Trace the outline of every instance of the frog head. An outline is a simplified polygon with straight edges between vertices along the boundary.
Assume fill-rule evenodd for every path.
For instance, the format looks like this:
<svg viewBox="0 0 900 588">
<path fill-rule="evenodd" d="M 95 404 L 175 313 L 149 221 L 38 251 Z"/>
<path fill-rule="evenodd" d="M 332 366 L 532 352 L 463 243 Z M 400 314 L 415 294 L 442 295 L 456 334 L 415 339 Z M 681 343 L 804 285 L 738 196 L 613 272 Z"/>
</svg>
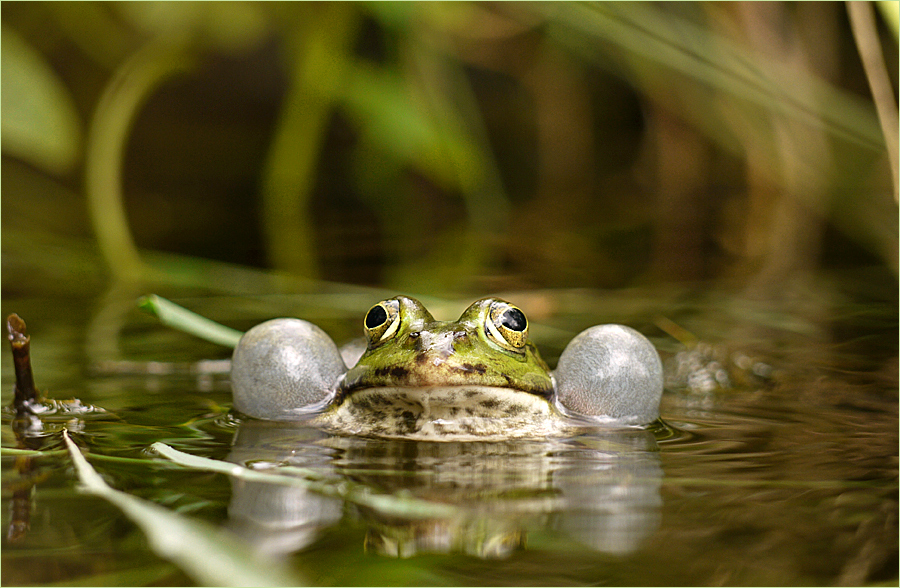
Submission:
<svg viewBox="0 0 900 588">
<path fill-rule="evenodd" d="M 549 369 L 528 337 L 528 321 L 521 310 L 508 302 L 494 298 L 480 299 L 468 307 L 456 321 L 436 321 L 419 301 L 405 296 L 399 296 L 375 304 L 365 315 L 364 324 L 367 348 L 357 363 L 344 375 L 339 384 L 340 395 L 352 395 L 356 390 L 385 387 L 416 388 L 466 386 L 484 386 L 513 389 L 549 399 L 553 393 L 553 384 Z"/>
</svg>

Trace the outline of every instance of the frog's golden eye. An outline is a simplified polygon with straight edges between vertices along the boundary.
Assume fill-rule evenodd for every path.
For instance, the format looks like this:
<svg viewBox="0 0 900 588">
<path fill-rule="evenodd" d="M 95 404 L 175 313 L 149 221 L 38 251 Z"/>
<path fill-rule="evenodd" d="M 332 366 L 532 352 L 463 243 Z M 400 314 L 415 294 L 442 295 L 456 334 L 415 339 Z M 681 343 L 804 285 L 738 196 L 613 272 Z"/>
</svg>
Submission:
<svg viewBox="0 0 900 588">
<path fill-rule="evenodd" d="M 485 329 L 488 336 L 491 340 L 506 349 L 513 351 L 521 351 L 526 345 L 528 334 L 528 322 L 524 313 L 516 307 L 505 302 L 495 301 L 491 306 L 485 322 Z"/>
<path fill-rule="evenodd" d="M 387 300 L 379 303 L 372 307 L 367 313 L 364 320 L 364 329 L 369 347 L 374 347 L 388 340 L 396 334 L 400 324 L 399 300 Z"/>
</svg>

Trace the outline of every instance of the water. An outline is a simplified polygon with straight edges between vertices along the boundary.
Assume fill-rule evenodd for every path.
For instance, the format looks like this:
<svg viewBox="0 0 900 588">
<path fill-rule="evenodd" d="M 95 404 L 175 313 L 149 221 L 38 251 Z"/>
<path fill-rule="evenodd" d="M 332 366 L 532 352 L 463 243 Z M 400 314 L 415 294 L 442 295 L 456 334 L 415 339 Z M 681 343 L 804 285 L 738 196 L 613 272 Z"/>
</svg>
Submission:
<svg viewBox="0 0 900 588">
<path fill-rule="evenodd" d="M 666 359 L 669 379 L 661 410 L 665 422 L 646 430 L 600 431 L 568 439 L 498 443 L 423 443 L 332 437 L 299 426 L 239 420 L 229 413 L 230 391 L 224 375 L 188 373 L 191 361 L 227 356 L 227 352 L 170 331 L 131 311 L 126 296 L 101 299 L 3 299 L 4 313 L 19 312 L 30 324 L 37 384 L 55 399 L 72 398 L 106 410 L 49 417 L 40 440 L 43 458 L 3 455 L 3 585 L 191 585 L 192 578 L 152 552 L 143 533 L 116 508 L 99 498 L 79 493 L 58 431 L 65 425 L 98 471 L 114 487 L 189 517 L 228 529 L 260 551 L 284 560 L 300 581 L 318 585 L 846 585 L 896 583 L 898 563 L 897 305 L 829 298 L 813 310 L 698 297 L 673 307 L 664 315 L 710 345 L 686 348 L 650 324 L 659 311 L 623 311 L 614 298 L 591 297 L 603 310 L 593 312 L 598 322 L 619 314 L 652 337 Z M 190 454 L 244 464 L 262 473 L 302 467 L 331 488 L 393 498 L 393 510 L 297 488 L 249 482 L 178 467 L 148 451 L 157 440 Z M 109 373 L 110 365 L 132 370 L 149 360 L 163 361 L 170 374 Z M 11 361 L 7 349 L 3 356 L 4 405 L 9 403 Z M 16 447 L 7 413 L 3 423 L 3 448 Z M 551 363 L 563 343 L 548 335 Z M 425 515 L 414 507 L 427 500 Z"/>
</svg>

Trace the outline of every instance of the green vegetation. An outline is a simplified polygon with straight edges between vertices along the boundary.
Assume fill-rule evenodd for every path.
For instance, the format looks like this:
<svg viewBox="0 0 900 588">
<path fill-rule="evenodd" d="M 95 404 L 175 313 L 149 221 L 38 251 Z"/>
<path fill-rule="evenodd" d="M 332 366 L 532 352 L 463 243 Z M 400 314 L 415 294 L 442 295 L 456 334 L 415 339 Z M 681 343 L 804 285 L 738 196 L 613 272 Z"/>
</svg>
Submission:
<svg viewBox="0 0 900 588">
<path fill-rule="evenodd" d="M 174 513 L 156 504 L 142 500 L 111 488 L 85 459 L 65 430 L 63 435 L 83 490 L 110 502 L 123 511 L 130 520 L 139 526 L 146 535 L 151 548 L 156 554 L 177 564 L 202 585 L 275 586 L 296 586 L 299 580 L 291 576 L 283 565 L 254 554 L 247 546 L 224 531 Z"/>
<path fill-rule="evenodd" d="M 896 98 L 885 101 L 884 83 L 896 85 L 896 2 L 881 2 L 870 23 L 849 20 L 843 4 L 579 3 L 84 3 L 11 4 L 3 15 L 3 154 L 35 167 L 4 166 L 4 252 L 19 254 L 42 235 L 78 239 L 92 233 L 111 274 L 130 281 L 182 281 L 152 260 L 153 249 L 259 266 L 286 274 L 439 294 L 540 286 L 625 286 L 658 281 L 736 277 L 748 286 L 778 292 L 784 279 L 824 267 L 879 265 L 897 275 L 896 155 L 887 155 L 897 130 L 883 120 L 897 114 Z M 862 68 L 857 49 L 866 46 L 882 52 L 886 66 Z M 26 202 L 35 172 L 50 183 L 42 198 Z M 81 206 L 89 214 L 45 220 Z"/>
<path fill-rule="evenodd" d="M 169 326 L 189 333 L 214 343 L 228 347 L 235 347 L 240 338 L 242 333 L 219 324 L 187 310 L 165 299 L 155 295 L 148 295 L 140 299 L 139 306 L 143 309 L 158 317 L 163 323 Z"/>
</svg>

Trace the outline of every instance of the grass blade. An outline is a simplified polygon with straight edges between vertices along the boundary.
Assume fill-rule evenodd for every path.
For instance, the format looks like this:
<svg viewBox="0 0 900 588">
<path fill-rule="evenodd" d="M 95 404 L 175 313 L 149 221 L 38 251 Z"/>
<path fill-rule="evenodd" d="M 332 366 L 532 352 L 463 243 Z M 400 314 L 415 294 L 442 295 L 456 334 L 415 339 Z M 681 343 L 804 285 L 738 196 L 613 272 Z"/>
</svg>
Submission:
<svg viewBox="0 0 900 588">
<path fill-rule="evenodd" d="M 164 298 L 151 294 L 139 299 L 138 304 L 140 308 L 158 317 L 163 324 L 219 345 L 234 348 L 243 334 L 239 331 L 225 326 L 190 311 Z"/>
<path fill-rule="evenodd" d="M 201 521 L 195 521 L 172 512 L 156 504 L 142 500 L 111 488 L 90 465 L 64 429 L 63 433 L 83 491 L 105 499 L 116 506 L 145 533 L 151 548 L 155 554 L 174 563 L 200 584 L 212 586 L 292 586 L 301 585 L 296 578 L 291 578 L 281 565 L 255 554 L 248 544 Z"/>
<path fill-rule="evenodd" d="M 342 478 L 334 483 L 323 479 L 321 475 L 311 470 L 293 467 L 278 468 L 283 472 L 297 475 L 274 474 L 252 470 L 236 464 L 192 455 L 181 452 L 163 443 L 156 442 L 150 448 L 175 463 L 186 467 L 219 473 L 248 481 L 300 487 L 327 496 L 340 498 L 348 502 L 373 509 L 384 515 L 411 518 L 453 517 L 459 515 L 459 510 L 450 505 L 412 498 L 372 493 L 368 487 L 360 484 L 353 484 Z"/>
</svg>

